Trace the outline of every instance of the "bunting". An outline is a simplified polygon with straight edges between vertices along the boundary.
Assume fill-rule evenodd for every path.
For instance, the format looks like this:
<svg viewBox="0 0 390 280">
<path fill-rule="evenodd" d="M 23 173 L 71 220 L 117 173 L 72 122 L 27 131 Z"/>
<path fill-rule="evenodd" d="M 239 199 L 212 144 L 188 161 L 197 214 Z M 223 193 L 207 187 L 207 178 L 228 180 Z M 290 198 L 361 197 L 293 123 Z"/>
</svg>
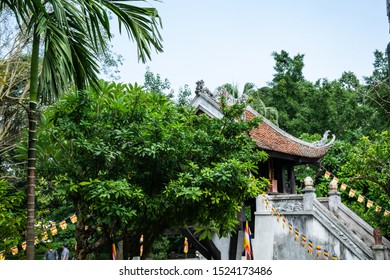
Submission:
<svg viewBox="0 0 390 280">
<path fill-rule="evenodd" d="M 285 224 L 287 220 L 283 215 L 282 220 L 282 226 L 283 230 L 285 228 Z"/>
<path fill-rule="evenodd" d="M 306 248 L 306 243 L 307 239 L 305 235 L 303 233 L 301 236 L 301 246 L 304 248 Z"/>
<path fill-rule="evenodd" d="M 328 260 L 329 258 L 329 254 L 327 250 L 324 250 L 324 251 L 323 255 L 325 260 Z"/>
<path fill-rule="evenodd" d="M 272 209 L 271 214 L 273 210 L 277 212 L 276 219 L 279 223 L 282 219 L 283 223 L 288 223 L 289 234 L 287 235 L 292 236 L 294 231 L 294 240 L 301 243 L 300 244 L 303 248 L 307 248 L 306 252 L 310 255 L 313 255 L 313 250 L 315 247 L 317 258 L 327 260 L 329 260 L 329 251 L 326 249 L 322 250 L 321 245 L 315 245 L 312 239 L 309 239 L 306 234 L 300 232 L 299 228 L 294 227 L 293 223 L 286 218 L 278 209 L 274 207 L 270 201 L 267 196 L 264 199 L 265 205 L 266 203 L 265 209 L 269 211 L 268 209 Z M 333 254 L 331 259 L 339 259 L 337 255 Z M 244 239 L 244 244 L 246 242 Z"/>
<path fill-rule="evenodd" d="M 67 228 L 67 224 L 65 220 L 64 220 L 60 222 L 60 227 L 63 231 L 64 230 Z"/>
<path fill-rule="evenodd" d="M 0 252 L 0 260 L 5 260 L 5 251 L 3 250 L 1 251 Z"/>
<path fill-rule="evenodd" d="M 289 227 L 289 235 L 292 235 L 293 231 L 293 225 L 290 223 L 288 223 Z"/>
<path fill-rule="evenodd" d="M 316 247 L 316 253 L 317 257 L 320 257 L 321 255 L 321 247 L 322 246 L 318 245 Z"/>
<path fill-rule="evenodd" d="M 299 231 L 298 229 L 297 229 L 295 229 L 295 241 L 298 241 L 299 239 L 299 234 L 300 236 Z"/>
<path fill-rule="evenodd" d="M 75 214 L 71 216 L 70 219 L 73 224 L 77 222 L 77 218 L 76 214 Z"/>
<path fill-rule="evenodd" d="M 42 239 L 40 240 L 44 241 L 48 240 L 48 233 L 45 231 L 43 234 Z"/>
<path fill-rule="evenodd" d="M 17 255 L 20 251 L 19 250 L 20 247 L 23 251 L 25 251 L 27 247 L 27 243 L 25 240 L 18 245 L 16 245 L 9 249 L 13 255 Z M 53 221 L 48 221 L 48 225 L 45 226 L 46 228 L 49 227 L 50 232 L 52 236 L 53 236 L 57 235 L 58 231 L 56 225 L 57 227 L 57 222 Z M 48 241 L 49 240 L 49 236 L 47 231 L 44 231 L 40 239 L 39 238 L 38 236 L 35 236 L 34 241 L 34 245 L 38 245 L 40 240 L 44 242 Z M 64 230 L 65 228 L 66 230 L 67 226 L 66 219 L 70 218 L 72 222 L 77 222 L 77 218 L 75 213 L 73 215 L 67 218 L 62 220 L 59 224 L 60 228 Z M 42 221 L 38 221 L 37 224 L 42 227 Z M 3 254 L 5 255 L 5 249 Z"/>
<path fill-rule="evenodd" d="M 50 229 L 52 236 L 58 235 L 57 234 L 57 228 L 55 227 L 54 227 L 50 228 Z"/>
<path fill-rule="evenodd" d="M 366 202 L 366 207 L 369 208 L 373 207 L 375 205 L 375 210 L 378 214 L 379 213 L 383 211 L 384 216 L 390 216 L 390 211 L 386 209 L 384 209 L 380 206 L 375 204 L 373 201 L 366 197 L 362 194 L 359 194 L 357 198 L 358 203 L 362 203 Z M 325 175 L 324 173 L 325 178 L 330 178 L 330 176 L 333 176 L 333 180 L 337 180 L 338 181 L 337 177 L 332 174 L 332 173 L 328 171 L 322 166 L 320 167 L 325 170 Z M 349 197 L 352 198 L 356 196 L 357 191 L 351 188 L 350 187 L 348 194 Z M 347 190 L 348 186 L 344 183 L 342 183 L 339 190 L 343 191 Z"/>
<path fill-rule="evenodd" d="M 18 253 L 18 248 L 19 247 L 15 246 L 11 248 L 11 251 L 12 255 L 17 255 Z"/>
<path fill-rule="evenodd" d="M 326 171 L 324 176 L 325 176 L 326 179 L 330 178 L 331 174 L 330 172 Z"/>
<path fill-rule="evenodd" d="M 313 243 L 309 238 L 308 243 L 308 252 L 311 256 L 313 253 Z"/>
</svg>

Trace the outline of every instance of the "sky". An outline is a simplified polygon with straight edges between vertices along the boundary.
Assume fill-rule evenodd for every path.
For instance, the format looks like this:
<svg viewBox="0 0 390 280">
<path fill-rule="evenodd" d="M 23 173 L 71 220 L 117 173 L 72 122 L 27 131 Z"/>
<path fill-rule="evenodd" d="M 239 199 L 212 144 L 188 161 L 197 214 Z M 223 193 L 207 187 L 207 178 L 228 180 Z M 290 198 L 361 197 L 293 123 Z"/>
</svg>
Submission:
<svg viewBox="0 0 390 280">
<path fill-rule="evenodd" d="M 305 66 L 303 72 L 306 79 L 313 82 L 321 78 L 332 80 L 340 78 L 344 71 L 353 71 L 359 79 L 372 74 L 375 50 L 385 51 L 387 45 L 390 40 L 388 19 L 386 9 L 386 0 L 243 0 L 239 1 L 227 0 L 165 0 L 161 2 L 149 1 L 145 4 L 156 8 L 162 20 L 163 53 L 152 52 L 152 60 L 144 64 L 138 61 L 135 45 L 128 39 L 126 34 L 121 35 L 117 33 L 112 43 L 114 52 L 123 56 L 123 64 L 120 69 L 120 82 L 143 84 L 146 67 L 156 74 L 169 80 L 176 94 L 186 83 L 194 92 L 195 82 L 202 79 L 211 91 L 225 83 L 236 83 L 240 90 L 246 82 L 252 82 L 258 87 L 266 86 L 273 78 L 275 64 L 271 54 L 285 49 L 291 56 L 303 53 Z"/>
</svg>

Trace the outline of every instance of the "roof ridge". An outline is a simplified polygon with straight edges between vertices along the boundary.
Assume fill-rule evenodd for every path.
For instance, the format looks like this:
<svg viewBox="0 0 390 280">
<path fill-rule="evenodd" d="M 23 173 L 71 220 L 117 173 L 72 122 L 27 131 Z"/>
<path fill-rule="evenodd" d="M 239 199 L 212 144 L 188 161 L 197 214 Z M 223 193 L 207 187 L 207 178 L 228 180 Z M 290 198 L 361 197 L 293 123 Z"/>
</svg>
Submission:
<svg viewBox="0 0 390 280">
<path fill-rule="evenodd" d="M 324 145 L 318 145 L 319 141 L 313 142 L 307 142 L 292 135 L 273 123 L 264 116 L 263 116 L 254 109 L 249 105 L 245 109 L 256 116 L 260 116 L 263 118 L 263 122 L 264 122 L 278 133 L 283 136 L 288 138 L 289 139 L 298 143 L 304 145 L 311 147 L 318 148 L 328 147 L 328 146 L 332 145 L 336 138 L 334 134 L 332 140 Z"/>
</svg>

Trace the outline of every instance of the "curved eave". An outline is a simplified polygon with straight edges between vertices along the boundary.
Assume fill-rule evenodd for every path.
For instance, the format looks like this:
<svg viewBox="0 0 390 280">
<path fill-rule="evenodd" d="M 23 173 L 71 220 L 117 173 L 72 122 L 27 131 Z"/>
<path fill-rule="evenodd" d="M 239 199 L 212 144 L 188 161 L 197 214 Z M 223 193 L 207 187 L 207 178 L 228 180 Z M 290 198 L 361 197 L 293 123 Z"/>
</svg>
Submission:
<svg viewBox="0 0 390 280">
<path fill-rule="evenodd" d="M 302 159 L 307 158 L 307 161 L 312 161 L 323 157 L 331 147 L 334 141 L 334 137 L 330 142 L 323 146 L 316 146 L 315 144 L 303 141 L 289 134 L 281 129 L 265 118 L 263 116 L 263 120 L 258 127 L 250 131 L 250 135 L 260 149 L 271 151 L 283 154 L 296 156 L 298 158 Z M 255 111 L 250 109 L 246 111 L 247 120 L 256 116 Z"/>
</svg>

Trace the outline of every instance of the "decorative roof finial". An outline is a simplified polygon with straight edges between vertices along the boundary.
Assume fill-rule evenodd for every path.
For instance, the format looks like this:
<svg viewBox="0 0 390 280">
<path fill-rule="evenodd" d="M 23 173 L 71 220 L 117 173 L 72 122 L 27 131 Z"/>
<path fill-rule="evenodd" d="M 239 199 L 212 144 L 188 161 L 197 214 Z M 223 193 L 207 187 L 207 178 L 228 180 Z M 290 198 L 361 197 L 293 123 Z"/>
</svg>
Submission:
<svg viewBox="0 0 390 280">
<path fill-rule="evenodd" d="M 326 145 L 332 144 L 335 140 L 335 136 L 333 133 L 333 137 L 332 140 L 328 143 L 327 144 L 328 140 L 328 136 L 330 132 L 330 130 L 327 130 L 323 135 L 322 139 L 313 143 L 314 146 L 319 147 L 324 147 Z"/>
</svg>

